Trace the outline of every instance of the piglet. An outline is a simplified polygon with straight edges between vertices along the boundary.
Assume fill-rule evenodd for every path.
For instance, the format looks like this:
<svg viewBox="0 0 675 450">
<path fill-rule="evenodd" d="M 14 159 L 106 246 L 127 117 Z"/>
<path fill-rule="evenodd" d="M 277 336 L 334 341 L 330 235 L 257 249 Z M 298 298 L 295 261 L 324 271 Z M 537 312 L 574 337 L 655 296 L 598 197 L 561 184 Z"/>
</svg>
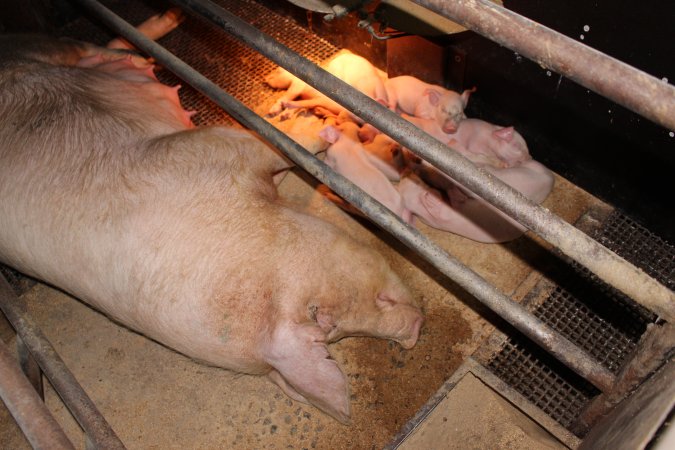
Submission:
<svg viewBox="0 0 675 450">
<path fill-rule="evenodd" d="M 172 8 L 164 12 L 153 16 L 138 25 L 137 29 L 150 39 L 155 40 L 159 39 L 173 30 L 185 20 L 183 13 L 179 8 Z M 107 49 L 126 49 L 135 50 L 135 47 L 124 38 L 118 37 L 107 43 Z"/>
<path fill-rule="evenodd" d="M 423 318 L 414 298 L 380 255 L 326 222 L 282 205 L 275 184 L 291 164 L 248 132 L 222 127 L 192 128 L 184 119 L 185 112 L 175 101 L 175 90 L 160 84 L 142 66 L 134 73 L 128 62 L 113 64 L 121 54 L 87 44 L 32 37 L 2 36 L 0 40 L 0 116 L 11 119 L 0 121 L 0 261 L 68 292 L 125 325 L 196 360 L 235 371 L 268 376 L 294 399 L 313 404 L 342 422 L 349 421 L 350 409 L 347 379 L 329 353 L 327 344 L 347 336 L 375 336 L 398 341 L 406 349 L 416 343 Z M 104 63 L 78 67 L 77 62 L 100 54 Z"/>
<path fill-rule="evenodd" d="M 470 153 L 492 162 L 488 163 L 497 168 L 506 168 L 516 166 L 532 159 L 525 141 L 521 135 L 511 126 L 504 127 L 477 119 L 464 119 L 452 137 Z"/>
<path fill-rule="evenodd" d="M 526 228 L 482 199 L 469 192 L 459 188 L 451 178 L 426 163 L 414 171 L 416 173 L 402 179 L 398 186 L 406 208 L 430 226 L 457 234 L 483 243 L 495 243 L 513 240 L 525 232 Z M 552 190 L 554 183 L 554 176 L 545 166 L 533 160 L 528 160 L 518 166 L 500 169 L 489 166 L 482 168 L 487 172 L 520 192 L 535 203 L 541 203 Z M 447 195 L 447 201 L 437 189 L 444 191 Z"/>
<path fill-rule="evenodd" d="M 495 151 L 487 145 L 475 145 L 480 143 L 475 139 L 470 149 L 458 141 L 457 133 L 445 133 L 434 119 L 426 119 L 420 118 L 406 114 L 401 114 L 402 117 L 441 142 L 447 145 L 469 159 L 475 164 L 480 166 L 489 165 L 496 167 L 505 167 L 505 164 Z M 465 119 L 458 129 L 462 129 L 463 123 L 471 119 Z M 469 137 L 471 133 L 465 133 L 463 137 Z M 498 146 L 492 146 L 499 150 L 502 148 Z"/>
<path fill-rule="evenodd" d="M 386 103 L 386 92 L 383 80 L 384 74 L 372 65 L 367 59 L 343 49 L 332 58 L 322 65 L 325 70 L 350 85 L 364 94 L 382 103 Z M 271 87 L 288 90 L 274 103 L 267 115 L 276 115 L 284 108 L 314 108 L 319 107 L 327 109 L 337 115 L 345 109 L 337 103 L 282 68 L 278 68 L 264 79 Z M 295 100 L 298 96 L 301 100 Z"/>
<path fill-rule="evenodd" d="M 370 162 L 391 181 L 399 181 L 400 175 L 406 168 L 406 163 L 403 150 L 400 144 L 383 134 L 378 134 L 369 142 L 363 143 L 363 147 Z M 362 136 L 359 132 L 359 138 Z"/>
<path fill-rule="evenodd" d="M 327 150 L 325 160 L 326 164 L 351 181 L 390 210 L 401 217 L 404 221 L 409 222 L 412 218 L 409 211 L 405 207 L 399 193 L 383 173 L 375 167 L 360 141 L 358 135 L 359 126 L 352 122 L 345 122 L 338 128 L 334 126 L 327 126 L 320 132 L 320 136 L 331 144 Z"/>
<path fill-rule="evenodd" d="M 525 229 L 522 225 L 476 198 L 469 198 L 460 205 L 454 207 L 444 200 L 440 192 L 429 186 L 413 173 L 401 179 L 403 180 L 397 186 L 407 208 L 411 210 L 414 215 L 428 225 L 438 229 L 451 232 L 479 242 L 488 243 L 495 243 L 508 241 L 516 238 L 523 234 Z"/>
<path fill-rule="evenodd" d="M 412 76 L 399 76 L 386 80 L 385 85 L 388 106 L 393 111 L 409 114 L 419 118 L 428 119 L 434 119 L 444 133 L 454 133 L 462 120 L 465 119 L 464 110 L 468 103 L 470 94 L 476 89 L 466 90 L 461 94 L 436 85 L 426 83 Z"/>
</svg>

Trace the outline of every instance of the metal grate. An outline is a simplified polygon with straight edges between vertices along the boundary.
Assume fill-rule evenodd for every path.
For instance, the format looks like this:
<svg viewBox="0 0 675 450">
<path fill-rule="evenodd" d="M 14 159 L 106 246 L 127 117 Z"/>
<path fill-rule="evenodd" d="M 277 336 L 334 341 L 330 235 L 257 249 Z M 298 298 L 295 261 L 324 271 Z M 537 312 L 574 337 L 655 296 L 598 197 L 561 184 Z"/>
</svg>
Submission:
<svg viewBox="0 0 675 450">
<path fill-rule="evenodd" d="M 616 374 L 634 349 L 649 323 L 657 320 L 655 315 L 597 279 L 594 275 L 577 265 L 556 267 L 550 280 L 543 280 L 544 287 L 539 286 L 531 292 L 546 290 L 545 301 L 531 307 L 535 315 L 596 358 L 598 362 Z M 586 405 L 599 391 L 520 335 L 509 338 L 487 364 L 494 373 L 564 426 L 568 427 L 578 416 Z M 675 248 L 650 232 L 616 209 L 606 219 L 601 226 L 589 234 L 614 251 L 643 269 L 669 287 L 673 288 L 675 265 Z"/>
<path fill-rule="evenodd" d="M 637 265 L 650 275 L 670 289 L 675 291 L 675 247 L 666 241 L 657 236 L 627 216 L 615 209 L 606 220 L 602 228 L 596 231 L 594 238 L 632 263 Z"/>
<path fill-rule="evenodd" d="M 197 16 L 189 16 L 179 27 L 158 42 L 253 110 L 273 96 L 275 91 L 264 83 L 264 77 L 275 68 L 276 64 L 251 49 L 208 21 Z M 336 47 L 308 31 L 290 19 L 281 16 L 254 1 L 219 0 L 214 2 L 281 42 L 301 55 L 317 63 L 328 58 L 338 51 Z M 184 87 L 179 93 L 184 109 L 199 111 L 192 119 L 196 125 L 231 124 L 235 121 L 221 109 L 195 90 L 183 83 Z M 154 14 L 164 11 L 169 6 L 164 2 L 131 2 L 112 0 L 102 2 L 130 23 L 135 24 Z M 85 19 L 80 19 L 61 29 L 62 35 L 103 45 L 113 36 Z M 180 84 L 180 80 L 167 70 L 157 71 L 158 80 L 170 85 Z"/>
<path fill-rule="evenodd" d="M 578 416 L 590 398 L 600 393 L 596 388 L 561 364 L 530 341 L 514 339 L 509 339 L 498 354 L 489 362 L 488 367 L 500 378 L 514 388 L 540 409 L 566 427 L 570 426 Z"/>
</svg>

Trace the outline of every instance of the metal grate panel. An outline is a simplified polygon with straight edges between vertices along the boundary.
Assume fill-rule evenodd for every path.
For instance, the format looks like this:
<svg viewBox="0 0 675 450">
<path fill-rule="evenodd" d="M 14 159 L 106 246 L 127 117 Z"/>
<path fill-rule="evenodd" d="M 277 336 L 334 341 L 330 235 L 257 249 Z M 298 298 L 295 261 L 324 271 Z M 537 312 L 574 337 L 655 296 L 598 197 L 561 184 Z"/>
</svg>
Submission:
<svg viewBox="0 0 675 450">
<path fill-rule="evenodd" d="M 596 388 L 561 364 L 534 344 L 527 340 L 509 339 L 498 354 L 489 362 L 488 368 L 504 381 L 513 387 L 540 409 L 566 427 L 570 426 L 578 416 L 590 398 L 600 393 Z"/>
<path fill-rule="evenodd" d="M 601 229 L 597 230 L 594 238 L 610 249 L 618 253 L 627 260 L 637 265 L 650 275 L 672 290 L 675 290 L 675 247 L 666 241 L 652 233 L 644 227 L 619 211 L 614 210 L 606 220 Z"/>
<path fill-rule="evenodd" d="M 595 357 L 597 361 L 615 373 L 619 371 L 637 345 L 648 324 L 657 320 L 655 315 L 599 280 L 587 270 L 577 265 L 556 267 L 550 280 L 542 280 L 534 291 L 546 291 L 544 302 L 534 302 L 530 307 L 534 314 L 563 335 Z M 564 426 L 568 427 L 578 416 L 586 405 L 599 391 L 519 334 L 509 338 L 487 363 L 488 367 L 499 377 Z M 622 213 L 615 210 L 607 216 L 602 225 L 588 234 L 673 289 L 675 268 L 675 248 Z"/>
</svg>

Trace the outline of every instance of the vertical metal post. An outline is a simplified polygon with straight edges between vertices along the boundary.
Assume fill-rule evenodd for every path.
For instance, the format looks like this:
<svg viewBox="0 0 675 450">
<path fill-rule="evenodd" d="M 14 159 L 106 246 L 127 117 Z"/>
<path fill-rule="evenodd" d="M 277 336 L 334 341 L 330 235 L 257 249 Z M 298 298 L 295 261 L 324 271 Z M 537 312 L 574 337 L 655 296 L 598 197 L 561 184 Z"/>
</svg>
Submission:
<svg viewBox="0 0 675 450">
<path fill-rule="evenodd" d="M 104 449 L 124 449 L 124 446 L 110 426 L 106 421 L 48 340 L 27 313 L 24 301 L 16 296 L 5 278 L 0 275 L 0 307 L 35 360 L 39 365 L 66 406 L 84 431 L 91 439 L 97 448 Z"/>
<path fill-rule="evenodd" d="M 0 396 L 31 445 L 34 449 L 55 450 L 74 450 L 73 446 L 59 425 L 53 417 L 31 384 L 26 378 L 5 344 L 0 341 Z"/>
<path fill-rule="evenodd" d="M 17 353 L 19 357 L 19 364 L 27 379 L 28 379 L 35 389 L 40 398 L 44 400 L 44 391 L 42 375 L 42 371 L 37 363 L 30 353 L 20 336 L 16 335 L 16 339 Z"/>
</svg>

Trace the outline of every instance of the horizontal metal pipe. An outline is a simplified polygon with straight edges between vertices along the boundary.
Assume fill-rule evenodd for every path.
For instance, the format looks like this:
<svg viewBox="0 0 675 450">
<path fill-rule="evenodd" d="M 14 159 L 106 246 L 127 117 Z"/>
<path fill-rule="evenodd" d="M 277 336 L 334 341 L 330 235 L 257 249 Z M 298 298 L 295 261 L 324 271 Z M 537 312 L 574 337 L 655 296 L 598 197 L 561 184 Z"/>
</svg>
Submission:
<svg viewBox="0 0 675 450">
<path fill-rule="evenodd" d="M 51 344 L 27 313 L 24 301 L 17 297 L 4 277 L 0 276 L 0 307 L 30 352 L 41 368 L 64 403 L 85 433 L 98 449 L 126 449 L 122 443 L 70 371 Z"/>
<path fill-rule="evenodd" d="M 148 39 L 127 23 L 95 0 L 76 0 L 88 8 L 109 27 L 220 106 L 245 126 L 256 131 L 259 135 L 278 148 L 293 161 L 365 213 L 372 220 L 415 251 L 512 325 L 603 391 L 608 389 L 613 382 L 614 376 L 584 351 L 556 332 L 521 306 L 504 295 L 484 279 L 454 258 L 416 229 L 408 225 L 397 216 L 345 178 L 335 172 L 309 152 L 181 60 L 156 43 Z"/>
<path fill-rule="evenodd" d="M 675 86 L 646 73 L 577 41 L 507 9 L 488 0 L 413 0 L 414 2 L 466 27 L 546 67 L 671 130 L 675 130 Z"/>
<path fill-rule="evenodd" d="M 643 271 L 600 244 L 547 209 L 532 202 L 510 186 L 476 166 L 464 157 L 373 100 L 234 15 L 207 0 L 172 0 L 177 4 L 200 14 L 240 40 L 310 84 L 329 97 L 345 106 L 357 115 L 427 160 L 467 188 L 533 231 L 606 282 L 671 322 L 675 320 L 675 294 Z"/>
<path fill-rule="evenodd" d="M 29 443 L 34 449 L 55 450 L 64 450 L 75 449 L 67 437 L 27 378 L 23 374 L 20 367 L 5 344 L 0 339 L 0 397 L 22 431 Z"/>
</svg>

